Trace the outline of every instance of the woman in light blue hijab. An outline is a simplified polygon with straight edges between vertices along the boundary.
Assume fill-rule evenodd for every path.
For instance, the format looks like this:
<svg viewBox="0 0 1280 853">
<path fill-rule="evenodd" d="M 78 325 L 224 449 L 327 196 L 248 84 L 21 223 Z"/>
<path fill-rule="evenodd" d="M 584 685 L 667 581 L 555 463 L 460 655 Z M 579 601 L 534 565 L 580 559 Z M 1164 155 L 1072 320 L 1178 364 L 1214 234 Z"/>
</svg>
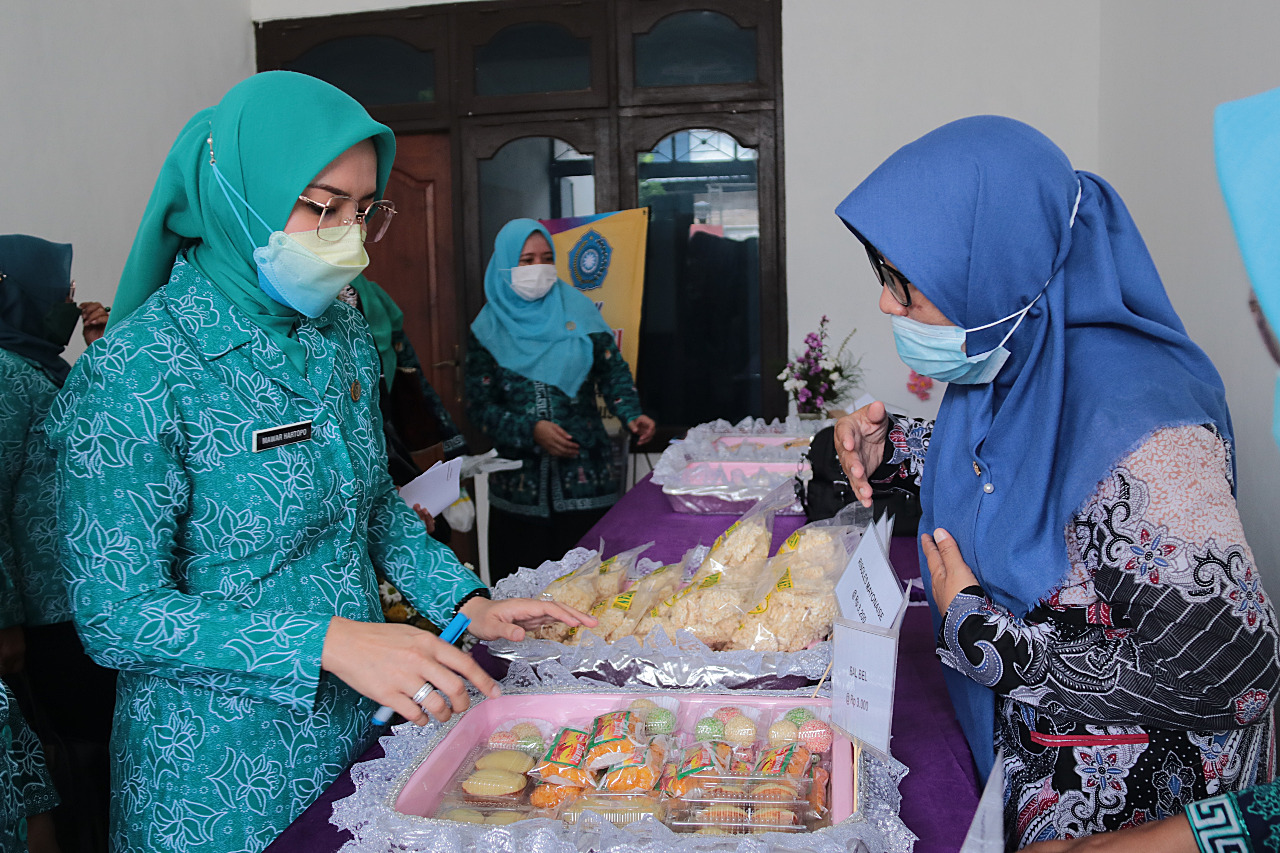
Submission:
<svg viewBox="0 0 1280 853">
<path fill-rule="evenodd" d="M 613 334 L 590 299 L 556 276 L 551 234 L 536 220 L 516 219 L 502 227 L 485 274 L 486 304 L 473 324 L 467 359 L 467 408 L 469 419 L 490 437 L 502 457 L 521 460 L 521 469 L 490 475 L 490 572 L 495 581 L 523 566 L 536 566 L 548 559 L 557 559 L 573 546 L 621 495 L 621 484 L 611 464 L 612 447 L 596 407 L 597 393 L 643 445 L 654 434 L 654 421 L 641 413 L 637 390 Z"/>
</svg>

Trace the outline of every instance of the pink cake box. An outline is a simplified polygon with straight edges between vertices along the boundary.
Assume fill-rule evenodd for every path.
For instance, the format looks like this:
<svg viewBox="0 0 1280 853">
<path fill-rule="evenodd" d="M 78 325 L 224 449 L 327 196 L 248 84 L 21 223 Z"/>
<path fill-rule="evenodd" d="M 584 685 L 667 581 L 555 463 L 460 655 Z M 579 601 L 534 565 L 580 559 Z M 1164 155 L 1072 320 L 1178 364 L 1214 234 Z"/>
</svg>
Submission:
<svg viewBox="0 0 1280 853">
<path fill-rule="evenodd" d="M 513 694 L 483 701 L 467 711 L 455 726 L 435 748 L 423 758 L 397 795 L 394 807 L 399 813 L 424 817 L 434 816 L 446 793 L 442 786 L 447 786 L 476 748 L 486 743 L 491 732 L 514 720 L 531 718 L 544 719 L 557 726 L 582 725 L 598 715 L 623 708 L 636 699 L 679 697 L 680 703 L 676 732 L 692 732 L 697 721 L 728 703 L 739 707 L 760 709 L 762 718 L 771 718 L 795 707 L 830 708 L 830 700 L 823 698 L 731 694 L 635 693 L 589 693 L 585 694 Z M 837 733 L 833 741 L 831 759 L 831 823 L 838 823 L 855 813 L 853 752 L 851 741 Z"/>
</svg>

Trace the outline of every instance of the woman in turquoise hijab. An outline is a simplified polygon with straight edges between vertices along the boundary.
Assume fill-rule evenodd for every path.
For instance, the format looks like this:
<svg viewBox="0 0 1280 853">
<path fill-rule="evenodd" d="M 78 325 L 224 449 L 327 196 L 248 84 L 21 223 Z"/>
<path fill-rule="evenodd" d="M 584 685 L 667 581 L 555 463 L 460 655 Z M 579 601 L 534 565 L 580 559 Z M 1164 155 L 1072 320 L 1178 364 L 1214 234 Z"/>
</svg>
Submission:
<svg viewBox="0 0 1280 853">
<path fill-rule="evenodd" d="M 575 545 L 619 497 L 622 489 L 611 464 L 613 451 L 596 406 L 597 391 L 611 411 L 643 444 L 652 437 L 656 424 L 641 412 L 637 390 L 612 333 L 592 301 L 556 275 L 551 234 L 535 219 L 515 219 L 500 229 L 485 275 L 486 304 L 473 323 L 466 361 L 467 412 L 470 420 L 489 436 L 502 457 L 522 461 L 521 469 L 490 474 L 490 574 L 496 581 L 523 566 L 537 566 L 547 559 L 558 559 Z"/>
<path fill-rule="evenodd" d="M 1280 88 L 1219 106 L 1215 116 L 1215 146 L 1219 180 L 1252 288 L 1249 303 L 1271 361 L 1280 369 L 1280 344 L 1274 330 L 1280 326 L 1280 204 L 1276 201 L 1280 190 Z M 1197 853 L 1201 851 L 1232 851 L 1246 853 L 1280 848 L 1280 780 L 1239 791 L 1221 794 L 1189 804 L 1181 814 L 1134 829 L 1077 840 L 1044 842 L 1025 849 L 1037 853 L 1067 853 L 1071 851 L 1095 851 L 1099 853 Z M 1278 377 L 1272 435 L 1280 446 L 1280 373 Z"/>
<path fill-rule="evenodd" d="M 379 359 L 363 317 L 333 296 L 368 264 L 363 242 L 377 240 L 390 217 L 381 198 L 394 154 L 394 135 L 339 89 L 304 75 L 269 71 L 235 85 L 217 106 L 198 113 L 181 132 L 162 168 L 124 272 L 106 337 L 76 363 L 51 415 L 51 436 L 59 455 L 60 526 L 75 622 L 92 657 L 120 672 L 113 738 L 113 850 L 241 851 L 262 849 L 349 764 L 379 703 L 418 723 L 468 707 L 465 678 L 490 697 L 498 688 L 463 652 L 412 626 L 383 624 L 374 577 L 380 568 L 421 611 L 442 626 L 463 612 L 477 637 L 521 638 L 524 628 L 559 619 L 583 625 L 580 615 L 539 601 L 490 602 L 485 588 L 445 547 L 431 540 L 414 512 L 399 498 L 388 475 L 378 405 Z"/>
</svg>

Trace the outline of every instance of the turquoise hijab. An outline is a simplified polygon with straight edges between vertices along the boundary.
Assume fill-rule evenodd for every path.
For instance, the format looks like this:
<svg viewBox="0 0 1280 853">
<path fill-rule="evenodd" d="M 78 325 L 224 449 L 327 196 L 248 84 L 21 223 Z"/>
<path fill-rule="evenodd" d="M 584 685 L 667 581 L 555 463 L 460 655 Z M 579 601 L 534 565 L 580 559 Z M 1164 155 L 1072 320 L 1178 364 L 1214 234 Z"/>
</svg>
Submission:
<svg viewBox="0 0 1280 853">
<path fill-rule="evenodd" d="M 231 194 L 231 201 L 215 178 L 211 156 L 225 179 L 274 230 L 282 230 L 297 199 L 311 180 L 339 155 L 362 140 L 372 139 L 378 157 L 378 194 L 384 192 L 396 149 L 392 130 L 373 120 L 357 101 L 330 84 L 304 74 L 271 70 L 248 78 L 230 89 L 218 105 L 198 112 L 182 130 L 166 158 L 127 259 L 108 326 L 122 321 L 168 281 L 175 256 L 185 249 L 191 262 L 230 300 L 282 348 L 292 365 L 305 375 L 305 351 L 295 336 L 301 314 L 271 299 L 260 289 L 253 250 L 266 244 L 271 232 Z M 246 235 L 240 219 L 247 225 L 253 242 Z"/>
<path fill-rule="evenodd" d="M 523 299 L 511 288 L 511 269 L 516 266 L 525 242 L 535 232 L 540 232 L 555 249 L 550 233 L 542 224 L 532 219 L 517 219 L 506 223 L 496 238 L 494 252 L 486 269 L 484 287 L 487 302 L 470 329 L 502 367 L 527 378 L 557 387 L 570 397 L 575 397 L 586 379 L 593 363 L 593 345 L 588 335 L 598 332 L 612 333 L 593 302 L 561 279 L 541 299 L 530 302 Z"/>
<path fill-rule="evenodd" d="M 1247 98 L 1222 104 L 1215 111 L 1215 153 L 1219 180 L 1247 272 L 1260 305 L 1273 329 L 1280 329 L 1280 88 Z"/>
</svg>

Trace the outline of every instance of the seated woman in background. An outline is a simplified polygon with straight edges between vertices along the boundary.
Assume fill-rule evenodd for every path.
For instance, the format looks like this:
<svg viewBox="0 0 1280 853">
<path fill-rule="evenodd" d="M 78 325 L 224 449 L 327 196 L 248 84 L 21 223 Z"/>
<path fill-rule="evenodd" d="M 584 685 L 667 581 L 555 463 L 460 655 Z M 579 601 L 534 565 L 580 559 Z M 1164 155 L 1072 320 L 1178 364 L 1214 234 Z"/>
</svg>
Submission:
<svg viewBox="0 0 1280 853">
<path fill-rule="evenodd" d="M 982 776 L 991 769 L 997 745 L 1004 751 L 1006 840 L 1015 849 L 1036 840 L 1084 836 L 1175 814 L 1191 801 L 1270 780 L 1271 709 L 1280 679 L 1275 611 L 1264 591 L 1236 509 L 1233 435 L 1222 382 L 1203 351 L 1188 338 L 1124 203 L 1101 177 L 1073 170 L 1064 153 L 1033 128 L 991 115 L 948 124 L 897 151 L 842 202 L 836 213 L 864 244 L 882 285 L 880 309 L 891 316 L 899 355 L 915 371 L 950 383 L 936 422 L 890 420 L 877 402 L 838 422 L 835 441 L 854 492 L 869 504 L 874 483 L 921 488 L 921 542 L 948 685 Z"/>
<path fill-rule="evenodd" d="M 486 304 L 473 324 L 466 361 L 467 415 L 493 442 L 501 457 L 522 461 L 521 469 L 490 474 L 489 554 L 493 581 L 560 556 L 573 547 L 619 498 L 622 486 L 612 463 L 612 448 L 595 401 L 598 392 L 610 410 L 643 444 L 652 437 L 656 424 L 642 412 L 631 373 L 598 309 L 587 297 L 556 277 L 550 232 L 534 219 L 516 219 L 500 229 L 485 275 Z"/>
</svg>

